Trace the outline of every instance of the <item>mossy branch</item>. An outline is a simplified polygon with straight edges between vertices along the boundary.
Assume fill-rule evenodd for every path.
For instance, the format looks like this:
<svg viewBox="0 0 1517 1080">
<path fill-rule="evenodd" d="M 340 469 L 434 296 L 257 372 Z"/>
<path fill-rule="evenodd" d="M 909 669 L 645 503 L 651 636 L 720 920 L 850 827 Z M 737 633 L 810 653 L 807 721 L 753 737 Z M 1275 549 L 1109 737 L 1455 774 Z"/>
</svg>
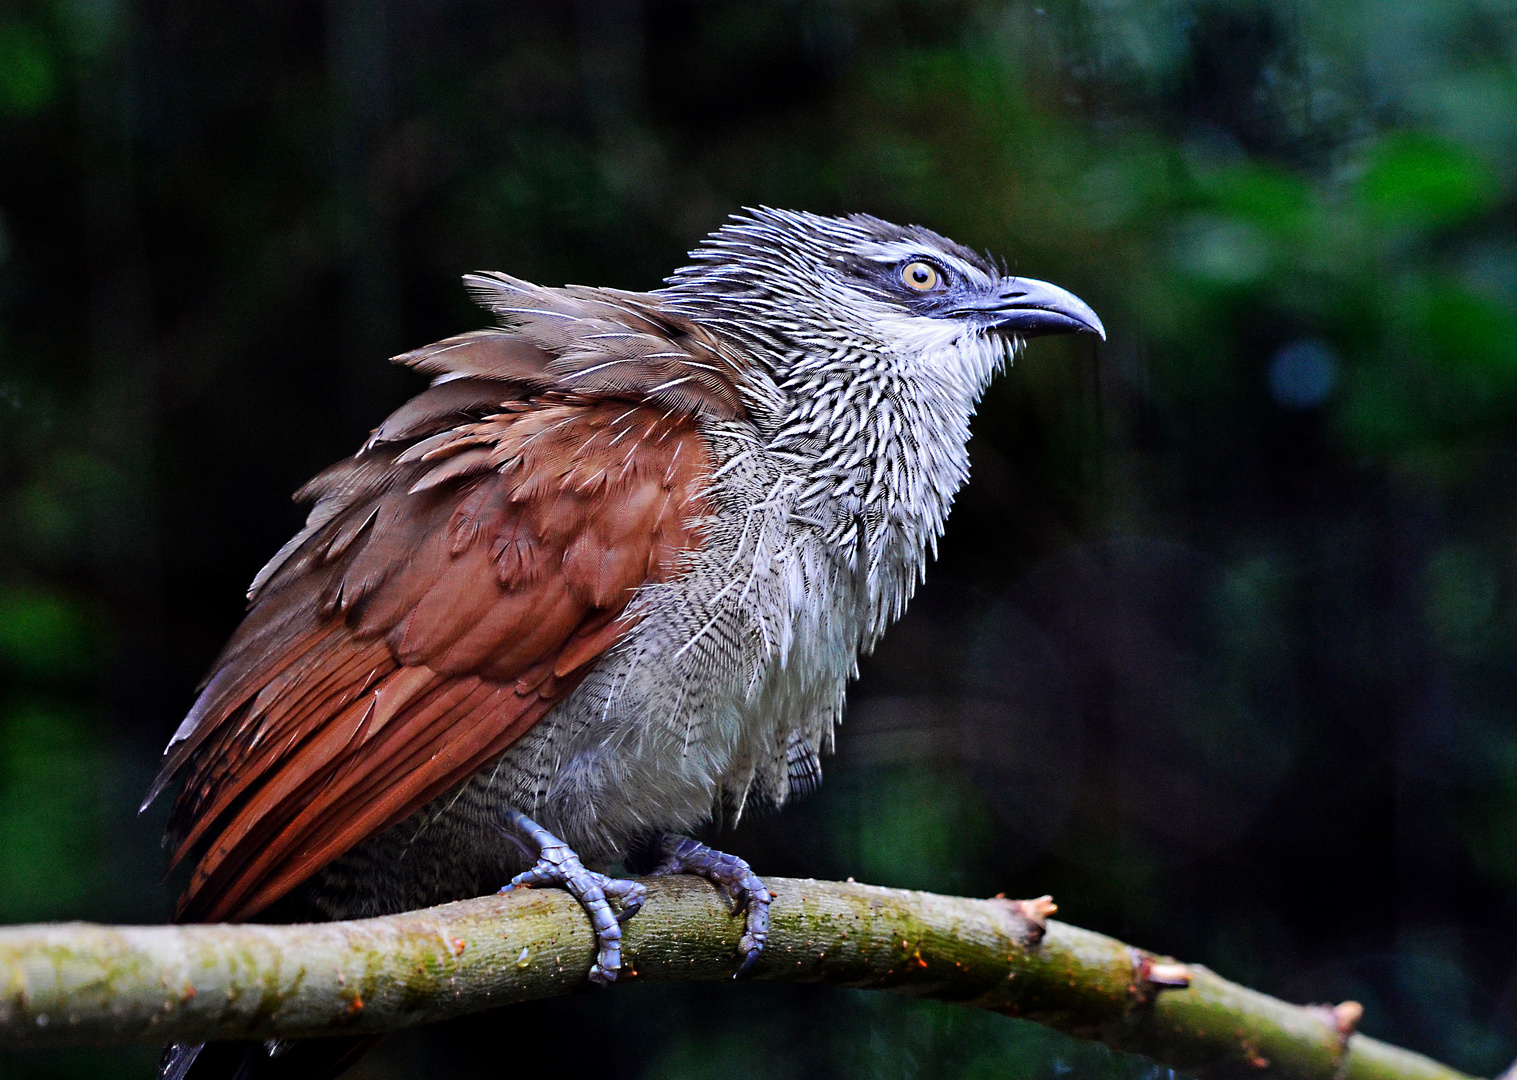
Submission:
<svg viewBox="0 0 1517 1080">
<path fill-rule="evenodd" d="M 26 1048 L 239 1038 L 300 1037 L 394 1030 L 516 1002 L 563 994 L 585 985 L 594 950 L 587 919 L 574 900 L 558 889 L 541 889 L 478 899 L 385 918 L 327 924 L 111 927 L 74 923 L 0 928 L 0 1046 Z M 1203 968 L 1157 957 L 1107 937 L 1046 919 L 1053 906 L 1046 901 L 975 900 L 844 883 L 768 878 L 775 895 L 770 942 L 753 975 L 760 979 L 877 989 L 951 1001 L 1025 1018 L 1205 1077 L 1290 1077 L 1305 1080 L 1457 1080 L 1463 1075 L 1418 1055 L 1352 1033 L 1361 1010 L 1351 1002 L 1333 1008 L 1293 1006 L 1231 983 Z M 731 978 L 741 926 L 712 887 L 696 879 L 647 879 L 648 903 L 626 926 L 627 981 L 693 981 Z"/>
</svg>

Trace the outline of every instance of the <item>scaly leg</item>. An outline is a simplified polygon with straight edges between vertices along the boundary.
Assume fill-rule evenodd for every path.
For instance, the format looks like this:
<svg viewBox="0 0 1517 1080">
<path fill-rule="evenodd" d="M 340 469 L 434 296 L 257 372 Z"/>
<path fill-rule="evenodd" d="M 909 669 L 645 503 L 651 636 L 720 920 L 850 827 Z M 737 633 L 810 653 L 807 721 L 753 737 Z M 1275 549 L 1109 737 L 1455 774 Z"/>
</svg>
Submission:
<svg viewBox="0 0 1517 1080">
<path fill-rule="evenodd" d="M 585 868 L 577 855 L 567 844 L 521 813 L 510 810 L 506 815 L 506 825 L 539 851 L 537 861 L 532 868 L 516 876 L 500 892 L 505 893 L 517 888 L 544 885 L 561 885 L 579 902 L 589 916 L 598 944 L 598 956 L 589 973 L 590 980 L 603 986 L 615 981 L 621 966 L 621 923 L 635 915 L 644 902 L 646 888 L 636 881 L 614 878 Z M 613 915 L 610 902 L 617 899 L 622 909 L 620 915 Z"/>
<path fill-rule="evenodd" d="M 738 857 L 715 850 L 690 838 L 666 833 L 658 843 L 663 860 L 651 873 L 655 876 L 690 873 L 706 879 L 718 887 L 732 904 L 734 914 L 746 913 L 745 931 L 739 942 L 739 950 L 744 958 L 734 978 L 743 976 L 752 968 L 767 942 L 771 894 L 745 861 Z"/>
</svg>

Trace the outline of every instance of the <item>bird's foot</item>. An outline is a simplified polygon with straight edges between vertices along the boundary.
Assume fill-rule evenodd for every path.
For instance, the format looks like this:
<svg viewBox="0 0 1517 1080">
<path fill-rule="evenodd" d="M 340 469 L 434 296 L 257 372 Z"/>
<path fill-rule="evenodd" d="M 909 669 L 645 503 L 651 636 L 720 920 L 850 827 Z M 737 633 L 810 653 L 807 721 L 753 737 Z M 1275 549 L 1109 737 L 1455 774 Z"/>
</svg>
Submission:
<svg viewBox="0 0 1517 1080">
<path fill-rule="evenodd" d="M 602 986 L 614 982 L 621 968 L 621 923 L 635 915 L 644 902 L 646 890 L 640 882 L 615 878 L 585 868 L 576 853 L 564 842 L 524 815 L 512 811 L 506 823 L 524 839 L 539 849 L 538 861 L 532 868 L 515 876 L 500 892 L 505 893 L 520 887 L 560 885 L 581 904 L 590 919 L 598 945 L 597 960 L 590 970 L 588 979 Z M 621 909 L 619 915 L 612 913 L 611 900 L 617 901 Z"/>
<path fill-rule="evenodd" d="M 711 848 L 688 837 L 667 834 L 659 841 L 663 860 L 651 873 L 656 876 L 689 873 L 704 878 L 718 887 L 731 903 L 734 914 L 746 914 L 745 930 L 738 947 L 744 959 L 734 977 L 741 977 L 752 969 L 767 941 L 769 925 L 770 892 L 743 859 Z"/>
</svg>

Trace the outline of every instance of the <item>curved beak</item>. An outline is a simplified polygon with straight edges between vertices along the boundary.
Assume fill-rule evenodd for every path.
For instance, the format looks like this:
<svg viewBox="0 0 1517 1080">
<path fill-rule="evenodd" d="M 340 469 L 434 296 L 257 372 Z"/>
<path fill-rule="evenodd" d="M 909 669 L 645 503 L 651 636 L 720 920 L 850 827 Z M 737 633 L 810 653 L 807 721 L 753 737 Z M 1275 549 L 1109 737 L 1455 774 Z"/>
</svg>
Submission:
<svg viewBox="0 0 1517 1080">
<path fill-rule="evenodd" d="M 961 310 L 965 314 L 972 313 L 990 317 L 994 326 L 1011 332 L 1023 338 L 1062 333 L 1093 333 L 1105 342 L 1106 335 L 1100 319 L 1086 303 L 1070 292 L 1050 283 L 1023 277 L 1002 278 L 997 291 L 982 302 Z"/>
</svg>

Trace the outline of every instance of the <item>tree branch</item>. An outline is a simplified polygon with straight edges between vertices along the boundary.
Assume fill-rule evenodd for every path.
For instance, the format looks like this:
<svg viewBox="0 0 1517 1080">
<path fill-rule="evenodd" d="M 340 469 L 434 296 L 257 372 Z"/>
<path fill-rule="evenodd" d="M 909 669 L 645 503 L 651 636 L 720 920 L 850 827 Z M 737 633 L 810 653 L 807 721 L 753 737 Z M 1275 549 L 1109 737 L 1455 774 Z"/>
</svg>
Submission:
<svg viewBox="0 0 1517 1080">
<path fill-rule="evenodd" d="M 74 923 L 0 928 L 0 1046 L 26 1048 L 238 1038 L 300 1037 L 396 1030 L 511 1003 L 562 994 L 583 986 L 595 952 L 587 919 L 575 901 L 558 889 L 541 889 L 478 899 L 385 918 L 329 924 L 111 927 Z M 1461 1074 L 1419 1055 L 1351 1033 L 1361 1011 L 1352 1001 L 1334 1008 L 1293 1006 L 1231 983 L 1203 968 L 1157 957 L 1101 935 L 1049 920 L 1050 902 L 967 899 L 859 885 L 794 879 L 767 879 L 775 894 L 770 942 L 754 973 L 755 978 L 876 989 L 957 1002 L 1028 1019 L 1208 1078 L 1269 1076 L 1319 1080 L 1468 1080 Z M 648 879 L 647 905 L 625 928 L 626 979 L 649 982 L 730 979 L 741 927 L 714 889 L 697 879 Z"/>
</svg>

